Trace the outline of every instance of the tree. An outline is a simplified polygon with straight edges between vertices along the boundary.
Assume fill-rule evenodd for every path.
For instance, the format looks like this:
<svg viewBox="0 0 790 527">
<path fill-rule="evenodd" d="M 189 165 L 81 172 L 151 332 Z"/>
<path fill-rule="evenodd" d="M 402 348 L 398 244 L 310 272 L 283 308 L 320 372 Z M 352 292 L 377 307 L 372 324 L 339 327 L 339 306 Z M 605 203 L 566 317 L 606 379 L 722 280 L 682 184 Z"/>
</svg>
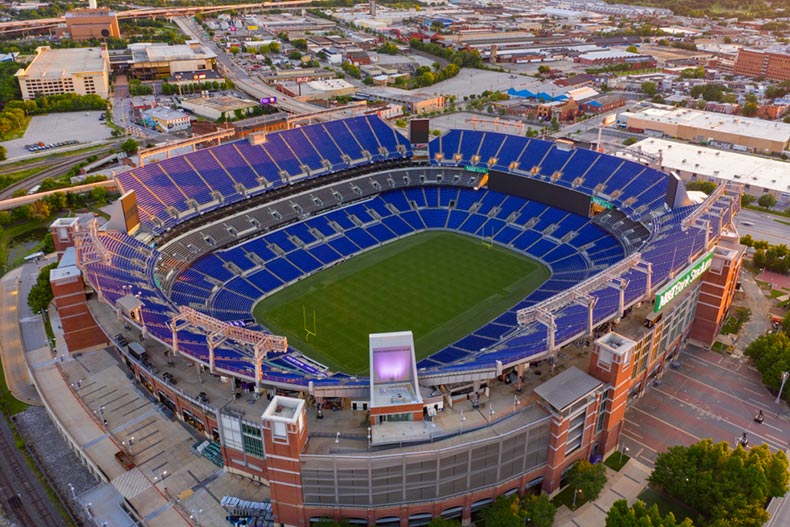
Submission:
<svg viewBox="0 0 790 527">
<path fill-rule="evenodd" d="M 752 117 L 756 115 L 758 110 L 758 103 L 749 101 L 745 104 L 742 109 L 742 114 L 748 117 Z"/>
<path fill-rule="evenodd" d="M 539 65 L 537 69 L 538 73 L 542 74 L 546 74 L 550 73 L 551 69 L 550 66 L 546 65 Z"/>
<path fill-rule="evenodd" d="M 106 203 L 108 192 L 106 188 L 97 186 L 91 189 L 90 193 L 90 200 L 97 204 L 102 204 Z"/>
<path fill-rule="evenodd" d="M 57 267 L 58 263 L 56 262 L 42 268 L 37 278 L 36 283 L 32 286 L 27 299 L 28 305 L 34 313 L 40 312 L 48 307 L 53 298 L 53 294 L 51 288 L 49 280 L 49 274 L 51 270 Z"/>
<path fill-rule="evenodd" d="M 139 148 L 139 143 L 135 139 L 129 138 L 120 145 L 121 150 L 128 155 L 132 155 L 136 154 Z"/>
<path fill-rule="evenodd" d="M 657 94 L 658 90 L 657 89 L 657 85 L 653 82 L 648 81 L 641 84 L 641 88 L 644 93 L 649 97 L 653 97 Z"/>
<path fill-rule="evenodd" d="M 790 312 L 788 312 L 783 318 L 781 324 L 781 329 L 785 334 L 790 335 Z"/>
<path fill-rule="evenodd" d="M 634 45 L 628 45 L 630 46 L 626 47 L 625 51 L 632 53 L 637 53 L 639 52 L 638 48 Z"/>
<path fill-rule="evenodd" d="M 30 217 L 39 221 L 43 221 L 50 217 L 51 211 L 48 203 L 45 199 L 41 199 L 31 204 L 30 209 Z"/>
<path fill-rule="evenodd" d="M 47 234 L 45 235 L 41 245 L 40 250 L 46 254 L 54 252 L 55 250 L 54 238 L 53 237 L 52 232 L 47 232 Z"/>
<path fill-rule="evenodd" d="M 607 515 L 606 520 L 606 527 L 692 527 L 693 523 L 691 519 L 687 518 L 679 523 L 671 512 L 666 516 L 662 517 L 656 504 L 649 508 L 641 500 L 637 500 L 630 508 L 626 499 L 622 499 L 614 502 Z"/>
<path fill-rule="evenodd" d="M 771 208 L 775 206 L 777 202 L 775 196 L 769 193 L 767 193 L 760 196 L 758 200 L 758 205 L 762 207 L 767 209 Z"/>
<path fill-rule="evenodd" d="M 552 527 L 556 513 L 556 506 L 544 495 L 537 496 L 531 495 L 527 495 L 521 501 L 521 507 L 525 510 L 528 521 L 526 525 L 532 527 Z"/>
<path fill-rule="evenodd" d="M 755 197 L 749 194 L 742 194 L 741 199 L 741 205 L 745 207 L 751 204 L 755 201 Z"/>
<path fill-rule="evenodd" d="M 684 502 L 700 513 L 708 525 L 721 526 L 760 527 L 769 516 L 763 507 L 768 498 L 781 496 L 787 492 L 789 475 L 787 457 L 782 450 L 772 453 L 765 444 L 746 449 L 740 446 L 732 450 L 727 442 L 714 443 L 709 438 L 689 446 L 674 446 L 659 454 L 654 469 L 649 478 L 650 483 L 659 487 L 668 494 Z"/>
<path fill-rule="evenodd" d="M 486 525 L 501 527 L 523 527 L 527 517 L 526 512 L 519 505 L 518 496 L 514 495 L 509 497 L 498 497 L 493 503 L 486 507 L 481 512 L 481 517 Z"/>
<path fill-rule="evenodd" d="M 580 459 L 569 472 L 567 476 L 568 484 L 586 500 L 591 501 L 597 499 L 607 480 L 605 466 L 602 464 L 593 464 L 585 459 Z"/>
<path fill-rule="evenodd" d="M 776 393 L 779 389 L 781 384 L 781 372 L 790 370 L 790 333 L 784 332 L 761 335 L 749 344 L 744 353 L 751 359 L 753 364 L 762 375 L 762 382 Z M 764 267 L 765 262 L 759 262 L 754 262 L 755 266 Z M 783 394 L 786 399 L 790 399 L 787 389 Z M 764 264 L 759 266 L 758 263 Z"/>
<path fill-rule="evenodd" d="M 708 195 L 709 195 L 715 190 L 717 186 L 714 182 L 708 181 L 691 181 L 686 184 L 686 190 L 698 190 L 703 192 Z"/>
<path fill-rule="evenodd" d="M 6 160 L 7 158 L 7 150 L 5 146 L 0 145 L 0 161 Z"/>
</svg>

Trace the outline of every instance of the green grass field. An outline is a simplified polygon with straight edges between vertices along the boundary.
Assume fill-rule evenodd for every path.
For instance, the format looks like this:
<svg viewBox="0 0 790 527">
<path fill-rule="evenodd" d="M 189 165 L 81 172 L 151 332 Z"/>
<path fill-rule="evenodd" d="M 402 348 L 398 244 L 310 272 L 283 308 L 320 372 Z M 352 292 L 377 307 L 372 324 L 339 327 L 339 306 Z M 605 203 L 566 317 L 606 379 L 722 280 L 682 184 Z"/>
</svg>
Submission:
<svg viewBox="0 0 790 527">
<path fill-rule="evenodd" d="M 258 303 L 254 309 L 254 317 L 276 334 L 287 336 L 291 345 L 333 369 L 355 374 L 364 374 L 369 370 L 368 333 L 410 330 L 414 333 L 417 359 L 424 358 L 471 332 L 514 305 L 549 277 L 549 270 L 540 263 L 496 246 L 489 248 L 479 239 L 451 233 L 431 232 L 417 234 L 353 258 L 342 264 L 316 274 Z M 308 337 L 305 327 L 317 333 Z M 307 311 L 307 325 L 304 319 L 303 308 Z"/>
</svg>

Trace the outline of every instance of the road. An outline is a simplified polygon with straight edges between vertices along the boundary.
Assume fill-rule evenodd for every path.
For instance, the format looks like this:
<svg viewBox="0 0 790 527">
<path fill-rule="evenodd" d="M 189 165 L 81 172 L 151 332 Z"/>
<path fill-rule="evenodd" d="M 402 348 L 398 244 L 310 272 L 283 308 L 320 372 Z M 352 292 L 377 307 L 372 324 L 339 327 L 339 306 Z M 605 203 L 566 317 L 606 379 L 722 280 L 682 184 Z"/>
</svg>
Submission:
<svg viewBox="0 0 790 527">
<path fill-rule="evenodd" d="M 217 55 L 217 63 L 218 71 L 233 82 L 237 88 L 258 99 L 265 97 L 277 97 L 277 106 L 281 109 L 288 112 L 298 114 L 313 112 L 322 109 L 317 106 L 294 99 L 252 78 L 239 66 L 232 61 L 230 57 L 209 38 L 203 30 L 193 19 L 180 17 L 174 20 L 184 34 L 199 41 Z"/>
<path fill-rule="evenodd" d="M 790 218 L 786 218 L 748 209 L 742 209 L 735 218 L 735 225 L 740 235 L 750 234 L 754 240 L 764 240 L 771 244 L 787 244 L 790 237 L 789 233 L 790 231 Z"/>
</svg>

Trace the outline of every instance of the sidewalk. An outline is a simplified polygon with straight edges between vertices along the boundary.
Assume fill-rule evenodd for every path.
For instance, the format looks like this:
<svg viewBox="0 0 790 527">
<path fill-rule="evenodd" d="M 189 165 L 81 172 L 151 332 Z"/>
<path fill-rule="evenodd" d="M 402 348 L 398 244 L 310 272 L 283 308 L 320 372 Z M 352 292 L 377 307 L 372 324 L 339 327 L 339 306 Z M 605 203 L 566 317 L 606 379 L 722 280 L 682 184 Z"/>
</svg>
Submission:
<svg viewBox="0 0 790 527">
<path fill-rule="evenodd" d="M 647 479 L 651 471 L 649 467 L 634 459 L 630 459 L 619 473 L 607 467 L 607 482 L 599 497 L 596 501 L 586 503 L 573 512 L 564 506 L 559 508 L 554 522 L 554 527 L 604 527 L 607 513 L 615 501 L 625 498 L 630 505 L 635 501 L 640 492 L 647 486 Z"/>
</svg>

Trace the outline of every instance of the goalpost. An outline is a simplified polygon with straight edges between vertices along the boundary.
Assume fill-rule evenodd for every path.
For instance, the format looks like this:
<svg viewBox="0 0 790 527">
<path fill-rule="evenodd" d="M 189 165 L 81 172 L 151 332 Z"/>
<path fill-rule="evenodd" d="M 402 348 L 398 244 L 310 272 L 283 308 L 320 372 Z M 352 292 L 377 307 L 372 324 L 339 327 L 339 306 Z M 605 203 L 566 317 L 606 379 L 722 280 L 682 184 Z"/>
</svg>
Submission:
<svg viewBox="0 0 790 527">
<path fill-rule="evenodd" d="M 493 248 L 493 227 L 492 227 L 490 236 L 486 236 L 484 231 L 481 235 L 481 241 L 483 245 L 489 249 Z"/>
<path fill-rule="evenodd" d="M 309 342 L 309 336 L 317 336 L 316 312 L 317 311 L 313 310 L 313 314 L 312 329 L 308 327 L 307 312 L 306 307 L 303 303 L 303 323 L 306 336 L 304 341 Z"/>
</svg>

